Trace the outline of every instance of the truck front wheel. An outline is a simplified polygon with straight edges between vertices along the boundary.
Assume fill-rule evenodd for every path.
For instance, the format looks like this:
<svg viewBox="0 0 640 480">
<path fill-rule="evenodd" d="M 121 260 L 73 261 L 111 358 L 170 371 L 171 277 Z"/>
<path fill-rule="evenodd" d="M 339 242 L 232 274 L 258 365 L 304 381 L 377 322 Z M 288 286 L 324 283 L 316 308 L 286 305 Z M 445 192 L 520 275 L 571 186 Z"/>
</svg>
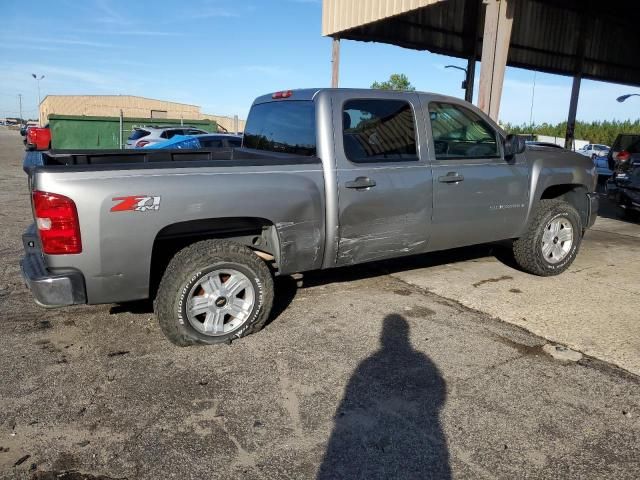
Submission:
<svg viewBox="0 0 640 480">
<path fill-rule="evenodd" d="M 514 256 L 519 266 L 529 273 L 542 276 L 550 276 L 560 274 L 570 266 L 576 257 L 582 238 L 583 229 L 580 217 L 576 209 L 567 202 L 549 199 L 540 201 L 523 236 L 516 240 L 513 245 Z"/>
<path fill-rule="evenodd" d="M 162 278 L 155 302 L 155 309 L 161 329 L 167 338 L 177 346 L 186 346 L 196 344 L 208 344 L 229 343 L 232 339 L 242 337 L 260 330 L 267 320 L 273 301 L 273 281 L 271 273 L 266 264 L 247 247 L 227 241 L 215 240 L 206 240 L 191 245 L 178 252 L 171 260 Z"/>
</svg>

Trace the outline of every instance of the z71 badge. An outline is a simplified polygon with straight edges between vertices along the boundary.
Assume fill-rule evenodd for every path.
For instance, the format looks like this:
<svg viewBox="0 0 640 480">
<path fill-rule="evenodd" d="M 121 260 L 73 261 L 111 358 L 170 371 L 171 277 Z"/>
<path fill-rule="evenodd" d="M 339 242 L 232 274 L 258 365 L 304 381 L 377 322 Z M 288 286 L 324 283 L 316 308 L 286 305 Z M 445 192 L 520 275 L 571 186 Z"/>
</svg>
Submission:
<svg viewBox="0 0 640 480">
<path fill-rule="evenodd" d="M 159 196 L 145 196 L 139 195 L 137 196 L 118 197 L 112 198 L 112 201 L 119 202 L 111 208 L 110 212 L 132 211 L 143 212 L 159 210 L 161 197 Z"/>
</svg>

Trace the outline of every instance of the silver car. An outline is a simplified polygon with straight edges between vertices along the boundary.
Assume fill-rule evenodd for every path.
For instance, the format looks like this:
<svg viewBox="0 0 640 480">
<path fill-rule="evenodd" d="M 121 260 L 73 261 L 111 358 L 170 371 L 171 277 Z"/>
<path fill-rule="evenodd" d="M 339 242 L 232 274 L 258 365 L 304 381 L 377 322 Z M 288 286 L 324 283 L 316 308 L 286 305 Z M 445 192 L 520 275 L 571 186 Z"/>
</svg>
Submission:
<svg viewBox="0 0 640 480">
<path fill-rule="evenodd" d="M 208 132 L 194 127 L 186 126 L 145 126 L 135 128 L 127 140 L 126 147 L 128 149 L 144 147 L 156 143 L 166 141 L 176 135 L 196 135 L 207 134 Z"/>
<path fill-rule="evenodd" d="M 576 150 L 576 153 L 592 158 L 595 161 L 597 157 L 605 157 L 608 155 L 610 148 L 609 146 L 600 144 L 588 144 L 583 147 Z"/>
</svg>

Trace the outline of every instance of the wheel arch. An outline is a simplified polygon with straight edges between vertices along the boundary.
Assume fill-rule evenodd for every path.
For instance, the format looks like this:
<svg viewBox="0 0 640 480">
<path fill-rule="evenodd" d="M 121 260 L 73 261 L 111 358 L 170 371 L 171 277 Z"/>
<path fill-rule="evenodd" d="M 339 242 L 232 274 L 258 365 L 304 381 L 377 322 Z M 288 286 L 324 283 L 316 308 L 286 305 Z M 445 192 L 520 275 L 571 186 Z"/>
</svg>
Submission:
<svg viewBox="0 0 640 480">
<path fill-rule="evenodd" d="M 588 224 L 589 218 L 589 203 L 587 195 L 589 191 L 585 185 L 579 184 L 558 184 L 548 186 L 542 192 L 538 200 L 553 199 L 561 200 L 566 202 L 573 206 L 579 213 L 583 226 Z"/>
<path fill-rule="evenodd" d="M 209 239 L 221 239 L 234 242 L 248 247 L 270 264 L 277 273 L 281 256 L 279 235 L 274 223 L 268 219 L 256 217 L 224 217 L 220 218 L 199 219 L 173 223 L 165 226 L 156 234 L 153 244 L 149 276 L 149 297 L 154 299 L 161 279 L 171 258 L 180 250 L 199 241 Z"/>
</svg>

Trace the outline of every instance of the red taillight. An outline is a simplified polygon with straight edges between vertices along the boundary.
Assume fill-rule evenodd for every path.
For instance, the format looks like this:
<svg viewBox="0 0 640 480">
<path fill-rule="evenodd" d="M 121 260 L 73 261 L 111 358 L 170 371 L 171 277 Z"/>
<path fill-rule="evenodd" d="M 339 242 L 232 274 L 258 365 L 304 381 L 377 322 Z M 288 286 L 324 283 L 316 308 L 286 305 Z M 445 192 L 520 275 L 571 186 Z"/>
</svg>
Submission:
<svg viewBox="0 0 640 480">
<path fill-rule="evenodd" d="M 625 150 L 623 150 L 617 154 L 616 159 L 619 161 L 624 162 L 629 160 L 631 156 L 629 152 Z"/>
<path fill-rule="evenodd" d="M 145 140 L 141 140 L 136 143 L 136 147 L 143 147 L 151 142 Z"/>
<path fill-rule="evenodd" d="M 38 191 L 34 191 L 32 195 L 34 214 L 41 241 L 43 253 L 48 254 L 76 254 L 82 252 L 79 221 L 75 203 L 69 198 L 62 195 Z"/>
<path fill-rule="evenodd" d="M 288 91 L 282 91 L 276 92 L 272 94 L 272 99 L 282 99 L 291 97 L 293 92 L 290 90 L 286 90 Z"/>
</svg>

